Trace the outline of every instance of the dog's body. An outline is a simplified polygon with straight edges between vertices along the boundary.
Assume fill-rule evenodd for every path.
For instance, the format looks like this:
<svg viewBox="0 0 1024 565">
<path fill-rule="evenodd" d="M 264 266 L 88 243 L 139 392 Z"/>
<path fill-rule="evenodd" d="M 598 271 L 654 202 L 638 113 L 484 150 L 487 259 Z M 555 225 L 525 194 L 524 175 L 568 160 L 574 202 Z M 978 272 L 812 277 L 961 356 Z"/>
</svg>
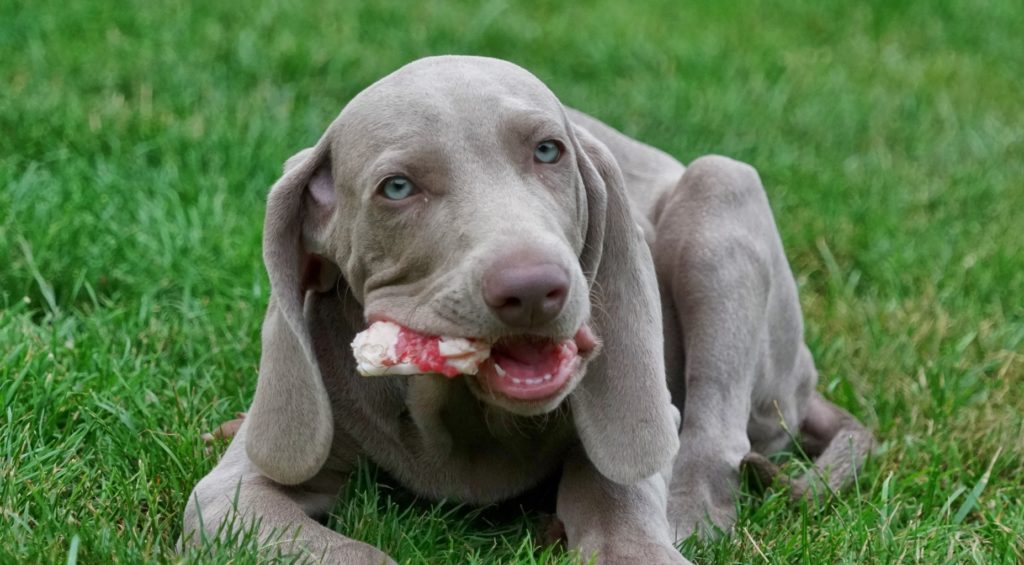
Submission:
<svg viewBox="0 0 1024 565">
<path fill-rule="evenodd" d="M 848 479 L 871 445 L 870 433 L 814 392 L 817 375 L 804 343 L 796 288 L 759 179 L 752 168 L 721 157 L 705 157 L 686 166 L 560 103 L 533 76 L 506 62 L 470 57 L 438 57 L 412 63 L 369 88 L 350 103 L 317 145 L 290 160 L 268 203 L 265 255 L 273 289 L 264 329 L 260 380 L 250 414 L 217 467 L 195 487 L 186 511 L 185 536 L 214 535 L 236 509 L 243 525 L 257 518 L 262 535 L 283 534 L 284 548 L 345 563 L 386 561 L 381 551 L 331 531 L 310 518 L 327 511 L 360 457 L 367 457 L 420 495 L 481 504 L 508 499 L 561 472 L 557 508 L 571 546 L 608 562 L 683 562 L 673 545 L 709 522 L 726 529 L 732 524 L 739 466 L 749 452 L 772 453 L 786 447 L 797 429 L 834 489 Z M 552 396 L 526 402 L 497 393 L 484 377 L 358 377 L 348 343 L 372 319 L 391 319 L 436 335 L 503 337 L 527 334 L 558 341 L 593 332 L 600 344 L 580 348 L 581 368 Z M 396 178 L 417 183 L 416 193 L 401 199 L 382 198 L 380 186 Z M 511 284 L 528 301 L 526 314 L 490 296 Z M 539 284 L 548 297 L 533 304 L 529 295 Z M 541 273 L 523 283 L 519 273 Z"/>
</svg>

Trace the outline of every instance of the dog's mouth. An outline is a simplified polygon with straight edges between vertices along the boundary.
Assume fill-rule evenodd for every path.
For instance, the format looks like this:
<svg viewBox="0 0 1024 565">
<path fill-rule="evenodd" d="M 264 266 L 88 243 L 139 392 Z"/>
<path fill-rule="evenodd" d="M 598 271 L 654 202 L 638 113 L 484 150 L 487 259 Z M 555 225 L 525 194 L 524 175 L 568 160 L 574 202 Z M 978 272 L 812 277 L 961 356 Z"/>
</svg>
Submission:
<svg viewBox="0 0 1024 565">
<path fill-rule="evenodd" d="M 440 337 L 421 333 L 386 320 L 378 320 L 357 336 L 352 345 L 359 373 L 365 376 L 440 374 L 450 378 L 463 375 L 472 380 L 486 394 L 515 401 L 541 401 L 558 395 L 579 371 L 585 357 L 596 349 L 597 341 L 588 325 L 584 324 L 571 339 L 558 339 L 533 335 L 510 336 L 497 339 Z"/>
<path fill-rule="evenodd" d="M 500 339 L 492 345 L 490 357 L 480 365 L 477 380 L 483 389 L 491 393 L 496 393 L 512 399 L 528 401 L 545 399 L 555 395 L 562 390 L 581 366 L 584 355 L 595 348 L 596 343 L 589 327 L 583 326 L 572 339 L 558 340 L 534 336 L 515 336 Z"/>
</svg>

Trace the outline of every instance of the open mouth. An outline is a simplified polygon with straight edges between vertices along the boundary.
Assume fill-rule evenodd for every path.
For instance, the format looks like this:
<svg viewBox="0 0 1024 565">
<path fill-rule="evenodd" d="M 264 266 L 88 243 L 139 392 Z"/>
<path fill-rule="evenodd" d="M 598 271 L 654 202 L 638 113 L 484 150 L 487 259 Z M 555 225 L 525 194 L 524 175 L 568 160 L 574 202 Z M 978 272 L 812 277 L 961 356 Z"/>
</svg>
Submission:
<svg viewBox="0 0 1024 565">
<path fill-rule="evenodd" d="M 377 321 L 358 335 L 352 345 L 359 373 L 365 376 L 408 375 L 435 373 L 450 377 L 461 375 L 475 376 L 480 387 L 488 392 L 516 400 L 539 400 L 556 395 L 571 379 L 580 367 L 584 356 L 596 347 L 596 340 L 588 325 L 583 325 L 572 338 L 562 340 L 530 335 L 512 336 L 492 341 L 476 338 L 457 338 L 426 335 L 389 321 Z"/>
<path fill-rule="evenodd" d="M 492 345 L 490 357 L 479 367 L 478 380 L 485 389 L 517 400 L 537 400 L 552 396 L 564 387 L 581 365 L 580 346 L 575 338 L 560 341 L 530 336 L 517 336 L 499 340 Z"/>
</svg>

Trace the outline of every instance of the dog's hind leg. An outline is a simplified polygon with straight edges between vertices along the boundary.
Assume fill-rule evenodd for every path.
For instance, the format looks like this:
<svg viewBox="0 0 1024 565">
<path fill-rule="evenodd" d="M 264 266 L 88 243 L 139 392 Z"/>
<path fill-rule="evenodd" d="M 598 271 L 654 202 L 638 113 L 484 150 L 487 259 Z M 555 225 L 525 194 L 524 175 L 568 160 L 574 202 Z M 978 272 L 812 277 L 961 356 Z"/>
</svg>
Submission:
<svg viewBox="0 0 1024 565">
<path fill-rule="evenodd" d="M 797 479 L 790 479 L 774 464 L 758 452 L 750 452 L 743 458 L 743 466 L 754 474 L 760 482 L 766 485 L 775 483 L 786 486 L 791 500 L 796 501 L 822 502 L 832 494 L 842 491 L 853 481 L 874 445 L 873 435 L 868 429 L 849 413 L 827 400 L 817 392 L 813 392 L 808 400 L 806 411 L 800 426 L 799 444 L 803 451 L 814 460 L 813 466 Z"/>
<path fill-rule="evenodd" d="M 790 494 L 793 499 L 819 500 L 831 493 L 840 491 L 851 483 L 874 445 L 873 434 L 852 415 L 814 392 L 810 398 L 806 414 L 800 426 L 800 440 L 803 450 L 815 459 L 814 466 L 801 477 L 792 482 Z"/>
</svg>

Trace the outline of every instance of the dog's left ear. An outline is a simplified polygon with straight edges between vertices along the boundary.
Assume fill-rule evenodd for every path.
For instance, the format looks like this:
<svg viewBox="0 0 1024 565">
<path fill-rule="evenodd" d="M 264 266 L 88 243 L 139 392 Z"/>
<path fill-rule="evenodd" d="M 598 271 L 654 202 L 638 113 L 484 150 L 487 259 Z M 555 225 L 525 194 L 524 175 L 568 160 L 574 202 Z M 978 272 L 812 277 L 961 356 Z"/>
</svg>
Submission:
<svg viewBox="0 0 1024 565">
<path fill-rule="evenodd" d="M 602 474 L 615 482 L 628 484 L 661 471 L 671 463 L 679 446 L 676 424 L 678 413 L 671 403 L 664 368 L 661 310 L 656 278 L 651 255 L 640 228 L 632 218 L 621 172 L 609 150 L 586 130 L 574 126 L 572 140 L 584 186 L 587 203 L 587 232 L 581 263 L 592 289 L 594 304 L 591 323 L 603 343 L 602 350 L 589 364 L 586 375 L 569 399 L 578 433 L 588 457 Z"/>
</svg>

